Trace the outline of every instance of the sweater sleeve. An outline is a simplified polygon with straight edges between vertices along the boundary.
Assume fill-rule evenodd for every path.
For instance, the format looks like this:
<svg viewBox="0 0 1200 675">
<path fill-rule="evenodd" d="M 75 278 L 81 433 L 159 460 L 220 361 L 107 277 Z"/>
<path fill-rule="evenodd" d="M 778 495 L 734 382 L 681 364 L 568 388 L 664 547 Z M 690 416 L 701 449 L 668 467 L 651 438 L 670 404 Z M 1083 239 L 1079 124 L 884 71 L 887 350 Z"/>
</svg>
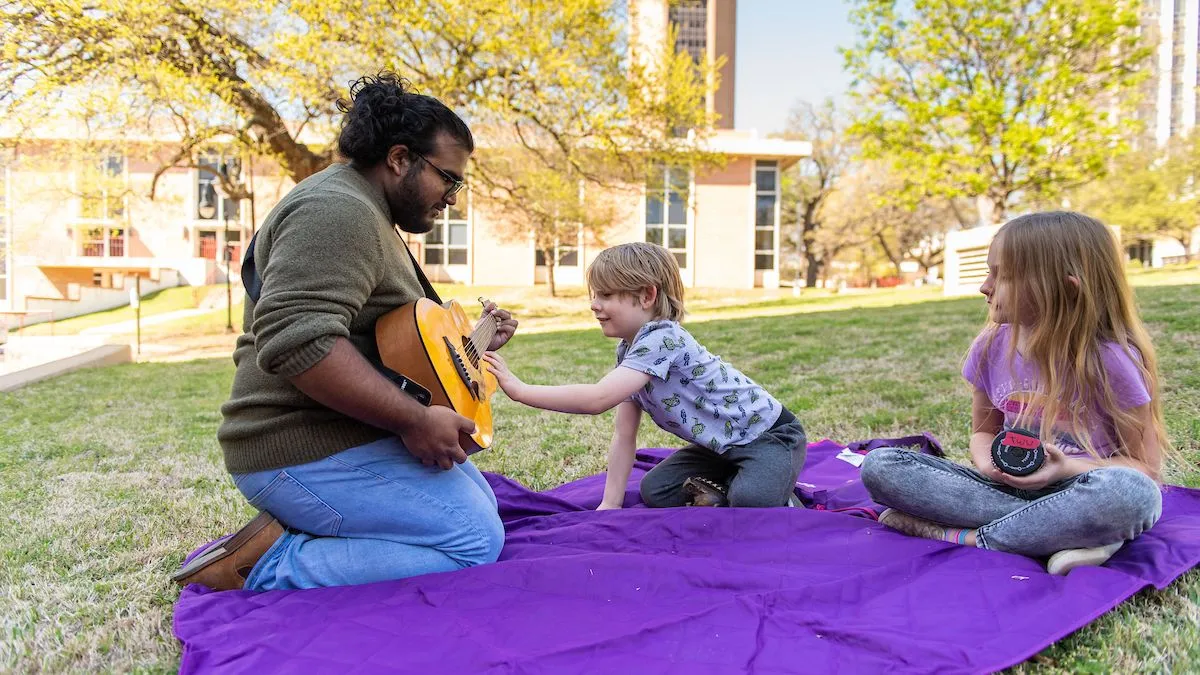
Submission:
<svg viewBox="0 0 1200 675">
<path fill-rule="evenodd" d="M 326 356 L 337 338 L 349 336 L 351 322 L 383 278 L 379 219 L 365 204 L 350 196 L 326 193 L 298 201 L 291 212 L 277 223 L 260 269 L 263 290 L 255 307 L 252 327 L 259 366 L 266 373 L 292 377 L 307 370 Z"/>
</svg>

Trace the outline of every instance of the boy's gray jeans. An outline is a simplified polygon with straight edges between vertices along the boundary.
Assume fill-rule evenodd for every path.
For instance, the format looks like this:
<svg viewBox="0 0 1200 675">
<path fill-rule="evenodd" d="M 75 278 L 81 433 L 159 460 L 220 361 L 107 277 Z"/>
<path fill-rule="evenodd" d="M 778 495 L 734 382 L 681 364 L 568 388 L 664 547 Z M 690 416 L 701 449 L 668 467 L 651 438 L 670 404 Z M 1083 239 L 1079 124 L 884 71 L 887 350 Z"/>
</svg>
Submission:
<svg viewBox="0 0 1200 675">
<path fill-rule="evenodd" d="M 807 447 L 806 436 L 801 424 L 789 412 L 785 418 L 752 442 L 742 446 L 733 446 L 719 454 L 709 449 L 693 445 L 681 448 L 661 462 L 643 477 L 640 487 L 641 498 L 648 507 L 684 507 L 686 497 L 681 487 L 687 478 L 697 476 L 728 485 L 728 497 L 731 507 L 785 507 L 794 493 L 796 478 L 804 465 Z"/>
</svg>

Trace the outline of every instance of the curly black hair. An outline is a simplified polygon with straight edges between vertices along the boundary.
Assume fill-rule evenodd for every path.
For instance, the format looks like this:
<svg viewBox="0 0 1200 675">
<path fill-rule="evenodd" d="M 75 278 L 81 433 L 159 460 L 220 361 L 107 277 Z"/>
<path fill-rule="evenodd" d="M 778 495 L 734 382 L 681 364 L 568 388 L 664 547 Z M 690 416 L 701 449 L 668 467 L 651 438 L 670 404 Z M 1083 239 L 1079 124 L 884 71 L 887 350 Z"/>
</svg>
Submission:
<svg viewBox="0 0 1200 675">
<path fill-rule="evenodd" d="M 374 166 L 385 158 L 389 149 L 395 145 L 404 145 L 418 153 L 427 154 L 433 152 L 433 140 L 438 131 L 445 131 L 470 153 L 474 151 L 474 140 L 469 128 L 459 116 L 438 100 L 430 96 L 415 93 L 409 81 L 389 72 L 381 72 L 374 76 L 363 76 L 350 85 L 350 100 L 338 99 L 336 106 L 346 116 L 338 141 L 338 151 L 356 164 L 366 167 Z"/>
</svg>

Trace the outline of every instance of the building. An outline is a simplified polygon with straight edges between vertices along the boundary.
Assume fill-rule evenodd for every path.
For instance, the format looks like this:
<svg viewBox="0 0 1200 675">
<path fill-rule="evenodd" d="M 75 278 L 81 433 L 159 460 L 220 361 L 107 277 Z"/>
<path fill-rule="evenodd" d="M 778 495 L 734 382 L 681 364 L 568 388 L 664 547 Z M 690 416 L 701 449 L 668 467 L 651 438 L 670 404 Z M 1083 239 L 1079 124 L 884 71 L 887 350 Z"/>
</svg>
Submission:
<svg viewBox="0 0 1200 675">
<path fill-rule="evenodd" d="M 127 304 L 134 284 L 145 294 L 169 286 L 211 284 L 226 280 L 226 266 L 218 253 L 228 244 L 235 260 L 249 223 L 238 202 L 211 198 L 212 174 L 178 167 L 160 175 L 154 201 L 146 197 L 158 165 L 138 159 L 139 154 L 115 147 L 92 155 L 62 157 L 51 143 L 33 141 L 0 163 L 0 312 L 23 312 L 32 322 L 51 317 L 62 318 Z M 222 163 L 221 157 L 207 156 L 201 162 Z"/>
<path fill-rule="evenodd" d="M 1171 140 L 1190 136 L 1200 119 L 1200 24 L 1200 0 L 1143 0 L 1140 11 L 1142 35 L 1155 45 L 1151 75 L 1147 78 L 1137 116 L 1145 125 L 1144 142 L 1163 149 Z M 1126 250 L 1130 260 L 1138 260 L 1145 266 L 1157 267 L 1200 253 L 1200 226 L 1192 237 L 1192 250 L 1187 252 L 1178 241 L 1169 237 L 1137 238 L 1127 242 Z"/>
<path fill-rule="evenodd" d="M 1200 41 L 1200 0 L 1143 0 L 1141 11 L 1142 33 L 1148 41 L 1156 42 L 1152 74 L 1147 80 L 1139 117 L 1146 125 L 1146 131 L 1161 148 L 1172 138 L 1188 135 L 1197 124 L 1198 76 L 1200 69 L 1197 59 Z"/>
<path fill-rule="evenodd" d="M 755 131 L 734 129 L 734 74 L 736 59 L 736 0 L 630 0 L 627 10 L 636 59 L 651 53 L 669 37 L 668 27 L 674 27 L 675 49 L 688 52 L 695 59 L 720 63 L 719 84 L 712 82 L 704 105 L 718 117 L 709 146 L 727 159 L 723 169 L 700 175 L 668 167 L 634 190 L 622 191 L 623 215 L 606 236 L 605 245 L 642 240 L 660 244 L 675 253 L 686 285 L 706 287 L 779 287 L 781 171 L 812 152 L 810 143 L 760 137 Z M 469 199 L 465 209 L 448 209 L 444 223 L 424 238 L 413 237 L 411 245 L 422 250 L 422 261 L 433 280 L 489 285 L 546 283 L 548 268 L 532 244 L 507 242 L 490 226 L 495 217 Z M 556 284 L 582 285 L 585 267 L 604 246 L 589 245 L 581 234 L 576 241 L 562 242 L 555 277 Z"/>
<path fill-rule="evenodd" d="M 761 138 L 750 132 L 723 131 L 714 136 L 710 146 L 727 157 L 722 169 L 701 175 L 663 166 L 661 176 L 650 177 L 646 185 L 620 191 L 620 217 L 605 236 L 605 245 L 644 240 L 660 244 L 674 252 L 687 287 L 779 287 L 781 171 L 810 150 L 807 143 Z M 545 284 L 548 270 L 532 243 L 507 240 L 492 226 L 496 217 L 469 195 L 457 208 L 448 209 L 439 225 L 429 235 L 410 237 L 410 244 L 433 280 L 485 285 Z M 582 231 L 575 241 L 561 242 L 555 280 L 560 285 L 582 285 L 584 269 L 604 246 L 587 243 Z"/>
<path fill-rule="evenodd" d="M 142 140 L 92 152 L 62 153 L 63 143 L 34 138 L 0 161 L 0 312 L 9 316 L 9 325 L 78 315 L 128 304 L 135 285 L 144 295 L 170 286 L 215 284 L 225 281 L 228 271 L 236 277 L 242 246 L 252 232 L 248 203 L 223 199 L 216 193 L 214 174 L 194 168 L 173 168 L 159 175 L 153 201 L 147 196 L 159 164 L 141 158 L 146 146 L 169 146 L 169 140 Z M 269 207 L 290 184 L 269 166 L 255 169 L 261 184 L 259 205 Z M 239 161 L 210 154 L 200 158 L 200 164 L 227 171 Z M 83 136 L 61 127 L 54 130 L 58 138 Z M 228 265 L 222 253 L 229 250 Z"/>
<path fill-rule="evenodd" d="M 719 115 L 716 125 L 718 129 L 734 129 L 734 93 L 736 54 L 736 0 L 678 0 L 671 4 L 664 0 L 629 0 L 629 14 L 634 45 L 642 45 L 644 52 L 653 52 L 653 46 L 666 39 L 668 26 L 675 28 L 675 49 L 689 53 L 697 63 L 707 60 L 713 63 L 724 60 L 717 72 L 720 84 L 709 83 L 710 94 L 705 99 L 706 109 Z"/>
<path fill-rule="evenodd" d="M 67 160 L 40 162 L 38 143 L 25 143 L 21 155 L 4 164 L 0 217 L 0 312 L 25 313 L 33 321 L 50 312 L 61 318 L 126 304 L 133 277 L 139 277 L 143 292 L 171 285 L 221 283 L 228 273 L 237 276 L 242 249 L 271 208 L 293 184 L 272 164 L 210 154 L 200 161 L 214 170 L 242 172 L 256 195 L 252 203 L 226 200 L 217 193 L 214 174 L 194 168 L 172 168 L 158 177 L 154 201 L 147 199 L 157 165 L 136 158 L 153 153 L 124 151 L 119 147 Z M 733 129 L 736 0 L 697 0 L 671 5 L 665 0 L 630 0 L 631 32 L 642 45 L 667 38 L 667 26 L 676 26 L 676 47 L 693 55 L 723 61 L 719 87 L 711 88 L 704 102 L 720 119 L 708 143 L 727 160 L 721 169 L 699 175 L 668 166 L 642 184 L 613 193 L 621 214 L 601 245 L 579 238 L 561 243 L 554 282 L 564 285 L 581 285 L 585 267 L 605 245 L 642 240 L 660 243 L 676 254 L 687 286 L 751 288 L 779 286 L 781 171 L 812 151 L 809 143 L 760 137 L 755 131 Z M 503 237 L 494 214 L 467 190 L 428 235 L 408 237 L 411 248 L 434 281 L 487 285 L 531 285 L 547 282 L 548 268 L 532 243 Z M 57 140 L 86 137 L 84 129 L 57 129 Z M 171 138 L 147 139 L 138 144 L 170 146 Z"/>
</svg>

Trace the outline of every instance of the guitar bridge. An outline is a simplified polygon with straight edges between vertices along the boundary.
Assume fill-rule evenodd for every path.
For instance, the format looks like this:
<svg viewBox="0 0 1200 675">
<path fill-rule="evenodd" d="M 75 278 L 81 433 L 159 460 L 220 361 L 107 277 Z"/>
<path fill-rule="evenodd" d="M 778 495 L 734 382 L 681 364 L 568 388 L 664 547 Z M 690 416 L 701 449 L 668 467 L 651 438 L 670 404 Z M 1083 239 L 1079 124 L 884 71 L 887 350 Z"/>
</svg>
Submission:
<svg viewBox="0 0 1200 675">
<path fill-rule="evenodd" d="M 463 382 L 467 389 L 476 400 L 482 400 L 482 389 L 479 383 L 472 378 L 467 370 L 465 362 L 460 354 L 448 337 L 442 336 L 445 343 L 456 371 Z"/>
</svg>

